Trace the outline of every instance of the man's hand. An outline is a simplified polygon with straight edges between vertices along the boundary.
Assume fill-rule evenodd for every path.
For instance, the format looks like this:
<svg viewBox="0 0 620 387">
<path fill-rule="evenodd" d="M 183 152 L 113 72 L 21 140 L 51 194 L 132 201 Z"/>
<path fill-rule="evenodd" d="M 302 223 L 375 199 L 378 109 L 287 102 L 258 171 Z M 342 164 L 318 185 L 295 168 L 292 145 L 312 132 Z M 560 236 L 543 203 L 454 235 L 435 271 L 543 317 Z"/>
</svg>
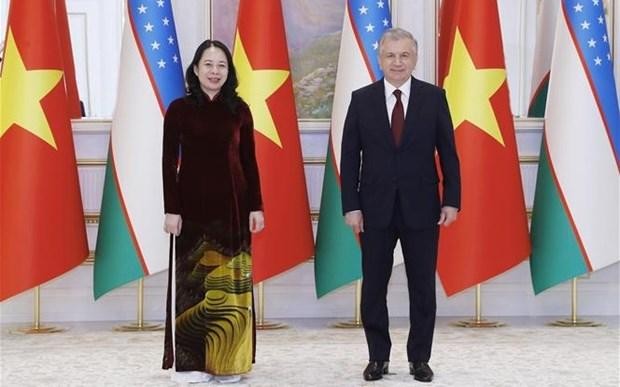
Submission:
<svg viewBox="0 0 620 387">
<path fill-rule="evenodd" d="M 249 224 L 250 232 L 253 233 L 257 233 L 263 230 L 264 226 L 264 215 L 263 211 L 252 211 L 249 215 Z"/>
<path fill-rule="evenodd" d="M 360 210 L 356 210 L 345 213 L 345 223 L 352 228 L 355 234 L 359 234 L 360 232 L 364 232 L 363 220 L 362 211 Z"/>
<path fill-rule="evenodd" d="M 442 207 L 439 220 L 437 224 L 439 225 L 448 226 L 452 223 L 457 220 L 458 209 L 454 207 L 449 206 L 445 206 L 443 207 Z"/>
<path fill-rule="evenodd" d="M 182 220 L 181 215 L 177 214 L 172 214 L 166 213 L 165 216 L 164 227 L 164 231 L 173 235 L 178 236 L 180 235 L 182 226 Z"/>
</svg>

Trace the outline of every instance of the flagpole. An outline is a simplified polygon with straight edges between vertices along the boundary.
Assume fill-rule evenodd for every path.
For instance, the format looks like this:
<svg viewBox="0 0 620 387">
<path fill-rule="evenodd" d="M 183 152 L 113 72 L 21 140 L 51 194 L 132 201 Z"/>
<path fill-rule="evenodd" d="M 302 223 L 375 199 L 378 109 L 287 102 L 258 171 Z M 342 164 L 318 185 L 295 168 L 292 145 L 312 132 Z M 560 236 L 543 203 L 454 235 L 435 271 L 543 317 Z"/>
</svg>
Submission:
<svg viewBox="0 0 620 387">
<path fill-rule="evenodd" d="M 516 116 L 520 118 L 527 117 L 527 109 L 528 103 L 527 96 L 525 93 L 526 87 L 526 79 L 522 76 L 519 83 L 519 100 L 518 113 Z M 520 20 L 519 37 L 521 45 L 525 45 L 526 35 L 526 28 L 524 20 L 527 13 L 527 6 L 528 2 L 521 2 L 520 13 Z M 519 68 L 521 74 L 526 74 L 527 65 L 526 64 L 525 56 L 522 50 L 519 50 Z M 525 116 L 523 113 L 524 110 L 523 105 L 526 105 L 525 112 Z"/>
<path fill-rule="evenodd" d="M 355 292 L 354 319 L 348 321 L 338 322 L 332 325 L 333 328 L 361 328 L 362 326 L 360 304 L 361 306 L 361 290 L 362 284 L 361 279 L 358 279 L 355 284 Z"/>
<path fill-rule="evenodd" d="M 214 11 L 213 4 L 212 0 L 208 0 L 208 4 L 207 8 L 209 13 L 208 17 L 209 23 L 208 39 L 214 39 L 213 34 L 213 13 Z"/>
<path fill-rule="evenodd" d="M 264 281 L 262 281 L 257 284 L 258 288 L 257 316 L 256 329 L 261 330 L 270 330 L 286 328 L 289 327 L 284 323 L 264 321 Z"/>
<path fill-rule="evenodd" d="M 477 284 L 475 294 L 475 305 L 476 313 L 474 318 L 469 320 L 465 320 L 459 321 L 453 324 L 458 327 L 467 328 L 493 328 L 505 326 L 504 323 L 492 321 L 488 321 L 482 318 L 481 307 L 481 284 Z"/>
<path fill-rule="evenodd" d="M 389 5 L 391 13 L 392 24 L 393 28 L 399 25 L 398 19 L 398 15 L 397 6 L 398 8 L 397 0 L 389 0 Z"/>
<path fill-rule="evenodd" d="M 566 319 L 554 321 L 548 325 L 559 327 L 598 327 L 603 326 L 603 324 L 592 321 L 583 320 L 578 318 L 577 313 L 577 277 L 574 277 L 571 282 L 571 317 Z"/>
<path fill-rule="evenodd" d="M 33 326 L 29 327 L 18 328 L 11 333 L 30 334 L 55 333 L 63 332 L 67 329 L 49 326 L 41 326 L 40 315 L 40 286 L 36 286 L 34 289 L 34 319 Z"/>
<path fill-rule="evenodd" d="M 113 329 L 116 331 L 123 332 L 150 331 L 156 331 L 163 330 L 163 324 L 144 323 L 144 278 L 140 278 L 138 282 L 138 295 L 137 299 L 138 303 L 137 317 L 137 321 L 134 323 L 119 326 Z"/>
<path fill-rule="evenodd" d="M 434 72 L 435 84 L 438 85 L 440 84 L 439 75 L 439 59 L 438 61 L 439 53 L 439 43 L 440 31 L 439 16 L 441 4 L 440 3 L 441 0 L 436 0 L 435 3 L 435 32 L 434 30 L 435 36 L 435 53 L 434 57 L 435 61 L 434 66 Z"/>
</svg>

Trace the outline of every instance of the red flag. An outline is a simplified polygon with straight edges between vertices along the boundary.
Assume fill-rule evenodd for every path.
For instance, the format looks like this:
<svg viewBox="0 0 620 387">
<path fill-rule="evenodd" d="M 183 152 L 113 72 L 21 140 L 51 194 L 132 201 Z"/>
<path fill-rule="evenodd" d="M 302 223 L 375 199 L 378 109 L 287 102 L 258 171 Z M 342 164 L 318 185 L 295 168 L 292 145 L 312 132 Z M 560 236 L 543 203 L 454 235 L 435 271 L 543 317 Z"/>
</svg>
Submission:
<svg viewBox="0 0 620 387">
<path fill-rule="evenodd" d="M 438 270 L 445 292 L 451 295 L 496 276 L 525 260 L 530 252 L 527 221 L 512 114 L 510 110 L 508 89 L 498 11 L 496 0 L 443 1 L 441 16 L 439 79 L 446 91 L 455 130 L 455 136 L 461 164 L 462 186 L 462 209 L 457 223 L 441 230 L 438 264 Z"/>
<path fill-rule="evenodd" d="M 67 95 L 67 102 L 70 118 L 80 118 L 82 117 L 79 97 L 75 75 L 74 63 L 72 49 L 66 6 L 64 0 L 55 0 L 55 10 L 57 21 L 60 45 L 62 53 L 63 62 L 64 78 Z"/>
<path fill-rule="evenodd" d="M 63 76 L 64 66 L 53 2 L 44 0 L 32 1 L 11 1 L 0 82 L 0 301 L 47 281 L 80 264 L 88 256 L 88 250 L 72 135 L 67 109 L 67 98 Z"/>
<path fill-rule="evenodd" d="M 265 215 L 265 230 L 253 236 L 252 244 L 254 281 L 260 282 L 284 271 L 310 258 L 313 254 L 313 236 L 303 166 L 286 39 L 280 0 L 268 0 L 262 1 L 240 0 L 234 49 L 234 61 L 240 82 L 239 93 L 250 106 L 254 121 L 256 146 Z"/>
</svg>

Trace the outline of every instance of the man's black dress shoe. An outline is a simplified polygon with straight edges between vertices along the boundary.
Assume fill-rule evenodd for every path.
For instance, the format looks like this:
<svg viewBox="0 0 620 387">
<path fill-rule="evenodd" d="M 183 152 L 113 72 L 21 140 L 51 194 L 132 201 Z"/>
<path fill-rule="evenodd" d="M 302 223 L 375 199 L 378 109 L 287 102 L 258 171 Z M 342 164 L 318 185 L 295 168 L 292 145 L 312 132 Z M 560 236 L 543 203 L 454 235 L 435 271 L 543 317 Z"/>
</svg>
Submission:
<svg viewBox="0 0 620 387">
<path fill-rule="evenodd" d="M 432 370 L 427 362 L 409 362 L 409 366 L 410 374 L 413 375 L 415 380 L 423 382 L 431 382 L 434 375 Z"/>
<path fill-rule="evenodd" d="M 370 361 L 367 366 L 363 372 L 363 376 L 364 380 L 368 381 L 372 381 L 381 379 L 384 374 L 388 374 L 389 361 Z"/>
</svg>

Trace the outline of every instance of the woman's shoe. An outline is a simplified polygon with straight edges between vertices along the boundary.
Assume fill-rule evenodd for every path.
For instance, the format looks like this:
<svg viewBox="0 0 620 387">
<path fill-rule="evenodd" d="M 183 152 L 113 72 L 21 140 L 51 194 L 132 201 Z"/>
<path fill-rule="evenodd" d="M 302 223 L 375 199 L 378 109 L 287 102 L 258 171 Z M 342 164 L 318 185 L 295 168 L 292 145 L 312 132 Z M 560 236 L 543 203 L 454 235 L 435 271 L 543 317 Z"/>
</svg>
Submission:
<svg viewBox="0 0 620 387">
<path fill-rule="evenodd" d="M 214 377 L 214 379 L 218 382 L 224 384 L 237 383 L 242 380 L 241 379 L 241 375 L 219 375 Z"/>
<path fill-rule="evenodd" d="M 173 371 L 171 374 L 172 381 L 179 383 L 206 383 L 210 381 L 214 376 L 205 372 L 197 371 Z"/>
</svg>

